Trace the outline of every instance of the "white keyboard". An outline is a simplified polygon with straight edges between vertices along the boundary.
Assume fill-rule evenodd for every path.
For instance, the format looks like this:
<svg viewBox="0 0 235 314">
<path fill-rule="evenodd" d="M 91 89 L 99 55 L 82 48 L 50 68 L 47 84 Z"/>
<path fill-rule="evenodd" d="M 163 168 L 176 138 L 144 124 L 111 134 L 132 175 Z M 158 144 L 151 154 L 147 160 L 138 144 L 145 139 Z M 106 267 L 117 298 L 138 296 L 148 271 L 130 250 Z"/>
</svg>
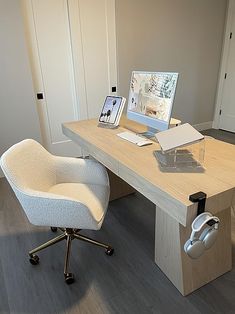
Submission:
<svg viewBox="0 0 235 314">
<path fill-rule="evenodd" d="M 152 144 L 153 142 L 150 140 L 146 139 L 131 132 L 125 131 L 126 132 L 118 133 L 117 136 L 118 136 L 125 140 L 126 140 L 139 146 L 143 146 Z"/>
</svg>

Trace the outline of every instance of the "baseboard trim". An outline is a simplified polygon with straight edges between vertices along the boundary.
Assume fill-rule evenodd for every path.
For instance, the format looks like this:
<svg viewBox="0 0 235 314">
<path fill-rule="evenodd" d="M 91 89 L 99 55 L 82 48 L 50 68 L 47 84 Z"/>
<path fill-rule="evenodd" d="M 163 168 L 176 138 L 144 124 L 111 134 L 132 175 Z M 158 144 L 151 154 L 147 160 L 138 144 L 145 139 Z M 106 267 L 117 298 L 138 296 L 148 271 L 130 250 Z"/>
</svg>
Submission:
<svg viewBox="0 0 235 314">
<path fill-rule="evenodd" d="M 213 121 L 209 121 L 205 122 L 193 125 L 193 127 L 199 131 L 203 131 L 209 129 L 213 128 L 212 127 Z"/>
</svg>

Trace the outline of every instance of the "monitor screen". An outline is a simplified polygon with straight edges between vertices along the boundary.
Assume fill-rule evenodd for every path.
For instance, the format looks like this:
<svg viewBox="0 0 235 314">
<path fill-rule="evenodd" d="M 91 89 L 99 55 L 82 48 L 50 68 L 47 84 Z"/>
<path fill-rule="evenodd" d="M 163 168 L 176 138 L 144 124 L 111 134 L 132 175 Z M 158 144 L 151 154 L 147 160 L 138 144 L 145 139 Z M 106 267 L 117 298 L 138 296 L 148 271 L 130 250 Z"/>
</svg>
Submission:
<svg viewBox="0 0 235 314">
<path fill-rule="evenodd" d="M 131 79 L 127 113 L 127 117 L 132 120 L 134 120 L 156 130 L 155 132 L 168 129 L 169 124 L 170 122 L 172 109 L 175 93 L 178 77 L 178 73 L 168 72 L 149 72 L 133 71 Z"/>
</svg>

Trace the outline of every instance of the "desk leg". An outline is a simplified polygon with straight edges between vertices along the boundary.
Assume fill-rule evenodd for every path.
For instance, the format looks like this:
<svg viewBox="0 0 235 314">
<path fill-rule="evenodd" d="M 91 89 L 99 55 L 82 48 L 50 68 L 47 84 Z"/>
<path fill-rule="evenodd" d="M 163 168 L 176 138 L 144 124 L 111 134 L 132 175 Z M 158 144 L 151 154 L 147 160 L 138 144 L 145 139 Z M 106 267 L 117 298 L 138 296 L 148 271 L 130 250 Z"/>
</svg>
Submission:
<svg viewBox="0 0 235 314">
<path fill-rule="evenodd" d="M 123 180 L 108 169 L 107 169 L 109 177 L 110 185 L 110 201 L 132 194 L 136 192 L 137 191 L 133 188 Z"/>
<path fill-rule="evenodd" d="M 184 227 L 159 208 L 156 208 L 155 241 L 155 262 L 181 293 L 183 296 L 187 295 L 221 275 L 232 269 L 232 255 L 231 232 L 231 209 L 229 208 L 223 210 L 216 214 L 221 219 L 218 237 L 213 247 L 205 252 L 201 257 L 195 260 L 191 259 L 184 251 L 184 245 L 191 233 L 191 226 Z"/>
</svg>

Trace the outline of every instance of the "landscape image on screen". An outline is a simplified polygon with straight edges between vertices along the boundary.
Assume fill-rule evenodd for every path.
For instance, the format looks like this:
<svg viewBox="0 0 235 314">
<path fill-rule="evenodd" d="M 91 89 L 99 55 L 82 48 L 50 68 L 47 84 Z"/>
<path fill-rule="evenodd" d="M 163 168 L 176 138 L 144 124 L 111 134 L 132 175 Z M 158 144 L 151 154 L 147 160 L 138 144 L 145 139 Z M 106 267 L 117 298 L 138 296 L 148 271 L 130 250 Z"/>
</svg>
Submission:
<svg viewBox="0 0 235 314">
<path fill-rule="evenodd" d="M 173 101 L 178 75 L 177 73 L 169 73 L 161 72 L 149 73 L 133 72 L 131 83 L 129 101 L 129 110 L 143 114 L 147 116 L 159 119 L 164 121 L 168 121 L 170 116 L 171 105 Z"/>
</svg>

